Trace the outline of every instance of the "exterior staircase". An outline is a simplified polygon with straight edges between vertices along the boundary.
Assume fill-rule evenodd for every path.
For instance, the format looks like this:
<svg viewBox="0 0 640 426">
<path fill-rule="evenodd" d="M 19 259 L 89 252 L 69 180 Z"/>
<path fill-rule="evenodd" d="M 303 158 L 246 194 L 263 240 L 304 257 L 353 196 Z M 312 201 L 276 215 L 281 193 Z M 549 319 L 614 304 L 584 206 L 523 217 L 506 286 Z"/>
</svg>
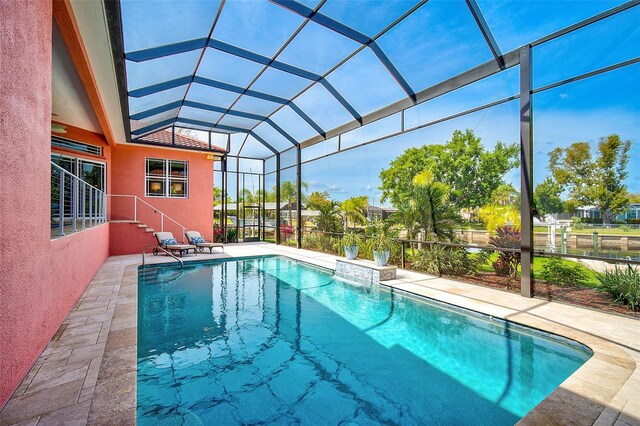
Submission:
<svg viewBox="0 0 640 426">
<path fill-rule="evenodd" d="M 139 254 L 147 247 L 156 245 L 155 233 L 165 231 L 172 232 L 175 238 L 179 241 L 183 240 L 186 227 L 145 201 L 134 195 L 108 194 L 111 200 L 110 231 L 110 255 Z"/>
<path fill-rule="evenodd" d="M 154 229 L 139 221 L 119 220 L 109 220 L 110 223 L 126 223 L 133 224 L 137 225 L 137 228 L 143 229 L 146 231 L 145 232 L 153 234 L 155 232 Z"/>
</svg>

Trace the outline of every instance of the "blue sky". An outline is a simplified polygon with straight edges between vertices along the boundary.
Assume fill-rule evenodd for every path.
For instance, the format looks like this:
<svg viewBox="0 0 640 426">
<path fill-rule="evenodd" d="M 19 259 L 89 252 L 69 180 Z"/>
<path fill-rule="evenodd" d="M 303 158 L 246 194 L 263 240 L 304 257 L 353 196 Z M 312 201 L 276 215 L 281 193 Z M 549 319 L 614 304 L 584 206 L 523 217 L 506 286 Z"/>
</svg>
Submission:
<svg viewBox="0 0 640 426">
<path fill-rule="evenodd" d="M 541 181 L 546 175 L 547 152 L 583 140 L 596 145 L 598 138 L 614 133 L 634 142 L 627 184 L 632 193 L 640 190 L 640 66 L 635 64 L 612 72 L 545 91 L 534 95 L 535 182 Z M 464 1 L 432 0 L 377 40 L 378 45 L 415 92 L 419 91 L 493 58 Z M 322 75 L 361 46 L 314 22 L 307 23 L 291 43 L 281 50 L 282 43 L 299 29 L 304 18 L 265 0 L 227 0 L 211 38 Z M 447 141 L 455 129 L 473 128 L 489 148 L 498 140 L 509 143 L 519 142 L 517 101 L 342 154 L 304 166 L 304 180 L 310 184 L 310 190 L 328 190 L 336 200 L 363 193 L 378 200 L 378 172 L 407 147 Z M 640 56 L 640 5 L 534 49 L 533 56 L 534 84 L 536 88 Z M 250 89 L 287 99 L 314 82 L 271 68 L 260 74 L 264 66 L 208 47 L 198 69 L 199 50 L 139 63 L 127 61 L 129 90 L 192 73 L 243 87 L 256 79 Z M 563 1 L 477 0 L 502 52 L 507 52 L 557 30 L 623 3 L 619 0 Z M 220 0 L 174 1 L 122 0 L 125 52 L 198 38 L 206 38 L 219 8 Z M 326 79 L 359 113 L 364 115 L 406 96 L 371 49 L 366 48 L 328 74 Z M 409 128 L 517 93 L 519 82 L 518 67 L 408 110 L 405 119 Z M 372 37 L 414 5 L 415 1 L 328 0 L 319 12 Z M 183 86 L 129 101 L 133 113 L 183 99 L 227 108 L 237 99 L 234 109 L 267 115 L 278 109 L 278 104 L 193 83 L 188 91 Z M 292 101 L 326 131 L 351 120 L 351 114 L 319 83 Z M 288 105 L 272 116 L 274 122 L 300 141 L 317 133 Z M 397 131 L 399 115 L 343 136 L 343 147 Z M 264 123 L 254 131 L 279 149 L 287 147 L 289 142 Z M 218 113 L 182 108 L 179 116 L 215 123 L 222 115 Z M 264 157 L 271 153 L 251 137 L 243 151 L 244 155 Z M 177 108 L 132 124 L 133 128 L 149 125 L 177 114 Z M 221 123 L 251 128 L 256 121 L 226 116 Z M 309 151 L 327 153 L 337 145 L 331 140 Z M 515 171 L 505 178 L 518 188 L 519 174 Z M 245 137 L 232 137 L 232 151 L 237 150 Z M 303 0 L 304 5 L 314 8 L 318 0 Z"/>
<path fill-rule="evenodd" d="M 539 183 L 548 175 L 547 164 L 549 151 L 557 147 L 566 147 L 572 143 L 584 141 L 591 143 L 594 154 L 599 138 L 615 133 L 634 142 L 630 153 L 629 176 L 626 183 L 631 192 L 640 192 L 640 91 L 637 78 L 640 73 L 640 64 L 540 93 L 534 96 L 534 183 Z M 433 143 L 443 143 L 450 139 L 453 130 L 471 128 L 481 137 L 484 145 L 490 149 L 498 140 L 508 143 L 519 143 L 518 112 L 519 104 L 517 100 L 487 110 L 471 114 L 413 132 L 303 165 L 303 178 L 310 183 L 310 190 L 328 190 L 336 200 L 362 194 L 380 199 L 378 172 L 387 167 L 390 161 L 409 147 Z M 519 170 L 514 170 L 505 179 L 519 189 L 520 183 Z M 457 106 L 452 95 L 441 115 L 449 115 Z M 431 111 L 424 111 L 426 121 L 437 119 L 439 110 L 434 106 Z M 460 110 L 468 109 L 474 105 L 461 95 Z"/>
</svg>

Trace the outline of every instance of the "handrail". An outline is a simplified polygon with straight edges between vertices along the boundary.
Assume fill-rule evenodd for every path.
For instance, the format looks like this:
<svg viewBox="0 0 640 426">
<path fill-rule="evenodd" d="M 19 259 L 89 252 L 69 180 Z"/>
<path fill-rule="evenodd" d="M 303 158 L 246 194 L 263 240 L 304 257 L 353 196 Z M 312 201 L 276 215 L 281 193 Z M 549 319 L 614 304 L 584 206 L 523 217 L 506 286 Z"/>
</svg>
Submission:
<svg viewBox="0 0 640 426">
<path fill-rule="evenodd" d="M 142 253 L 142 264 L 144 267 L 145 263 L 145 253 L 147 249 L 157 249 L 164 252 L 165 253 L 173 258 L 179 262 L 181 266 L 179 267 L 183 268 L 184 266 L 184 262 L 179 258 L 172 253 L 165 249 L 161 247 L 157 246 L 147 246 L 143 248 Z"/>
<path fill-rule="evenodd" d="M 407 243 L 416 243 L 430 245 L 438 245 L 446 247 L 465 248 L 477 249 L 486 250 L 507 252 L 516 253 L 521 253 L 521 249 L 511 248 L 507 248 L 492 246 L 484 246 L 468 244 L 450 243 L 443 242 L 439 241 L 423 241 L 419 240 L 399 239 L 394 240 L 401 243 L 409 242 Z"/>
<path fill-rule="evenodd" d="M 164 230 L 164 220 L 165 218 L 171 221 L 177 225 L 182 229 L 182 236 L 183 240 L 187 228 L 183 225 L 174 219 L 167 215 L 159 209 L 150 204 L 136 195 L 132 194 L 107 194 L 107 196 L 114 197 L 126 197 L 134 199 L 134 216 L 133 220 L 137 222 L 137 200 L 154 210 L 154 213 L 160 213 L 161 217 L 161 232 L 165 231 Z"/>
<path fill-rule="evenodd" d="M 51 161 L 51 191 L 52 229 L 54 217 L 53 212 L 57 207 L 58 229 L 57 236 L 65 236 L 65 218 L 70 216 L 71 232 L 101 224 L 107 221 L 107 194 L 103 191 L 85 181 L 79 177 Z"/>
<path fill-rule="evenodd" d="M 448 243 L 439 241 L 427 240 L 418 240 L 397 238 L 393 238 L 394 241 L 398 243 L 415 243 L 429 245 L 438 245 L 447 247 L 466 248 L 478 249 L 496 251 L 500 251 L 518 253 L 522 251 L 520 249 L 510 248 L 506 248 L 491 246 L 485 246 L 465 244 L 452 243 Z M 305 232 L 317 232 L 329 235 L 342 236 L 344 235 L 344 233 L 338 232 L 329 232 L 310 229 L 312 230 L 305 230 Z M 362 236 L 366 239 L 371 237 L 370 236 L 364 235 Z"/>
<path fill-rule="evenodd" d="M 513 253 L 522 253 L 521 249 L 474 245 L 468 244 L 448 243 L 436 241 L 426 241 L 396 238 L 393 240 L 401 245 L 401 262 L 404 268 L 404 253 L 405 243 L 414 243 L 429 245 L 438 245 L 448 247 L 467 249 L 475 249 L 506 252 Z M 640 260 L 618 258 L 598 256 L 548 252 L 540 249 L 533 249 L 532 252 L 535 256 L 541 256 L 588 260 L 601 261 L 612 264 L 640 265 Z M 328 232 L 311 229 L 304 232 L 314 232 L 329 235 L 341 236 L 345 233 L 335 232 Z M 366 234 L 364 237 L 367 238 Z"/>
</svg>

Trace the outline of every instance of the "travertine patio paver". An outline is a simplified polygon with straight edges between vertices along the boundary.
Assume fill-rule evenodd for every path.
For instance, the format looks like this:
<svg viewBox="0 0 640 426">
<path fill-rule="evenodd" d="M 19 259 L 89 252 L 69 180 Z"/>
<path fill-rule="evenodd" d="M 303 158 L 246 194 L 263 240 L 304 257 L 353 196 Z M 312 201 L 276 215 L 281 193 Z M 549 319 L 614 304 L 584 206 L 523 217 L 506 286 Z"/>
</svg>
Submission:
<svg viewBox="0 0 640 426">
<path fill-rule="evenodd" d="M 0 414 L 0 425 L 21 424 L 115 424 L 135 424 L 137 317 L 137 267 L 140 262 L 140 255 L 110 257 L 100 270 Z M 587 345 L 594 351 L 594 356 L 522 420 L 520 424 L 640 425 L 640 321 L 610 314 L 538 299 L 527 299 L 511 293 L 398 269 L 398 277 L 385 285 L 569 337 Z M 226 245 L 225 254 L 201 254 L 184 258 L 185 262 L 224 257 L 281 254 L 306 262 L 334 269 L 336 256 L 264 243 Z M 147 256 L 147 263 L 173 262 L 171 258 Z"/>
</svg>

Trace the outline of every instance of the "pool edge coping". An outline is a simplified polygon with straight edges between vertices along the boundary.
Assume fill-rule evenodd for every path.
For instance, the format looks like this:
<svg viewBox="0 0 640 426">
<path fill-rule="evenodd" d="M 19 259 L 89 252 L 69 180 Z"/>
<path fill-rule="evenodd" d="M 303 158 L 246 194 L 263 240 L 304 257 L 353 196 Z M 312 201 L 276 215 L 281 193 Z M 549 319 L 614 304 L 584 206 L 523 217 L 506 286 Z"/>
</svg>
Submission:
<svg viewBox="0 0 640 426">
<path fill-rule="evenodd" d="M 415 295 L 494 317 L 530 328 L 536 329 L 575 341 L 593 350 L 593 356 L 520 420 L 517 425 L 530 425 L 564 423 L 579 424 L 594 424 L 601 416 L 622 413 L 626 400 L 620 407 L 614 400 L 619 392 L 636 369 L 637 362 L 615 342 L 610 342 L 599 336 L 581 331 L 545 318 L 541 318 L 516 308 L 510 308 L 513 312 L 506 315 L 498 315 L 467 306 L 463 303 L 453 303 L 449 300 L 444 300 L 436 294 L 424 294 L 402 288 L 405 283 L 392 280 L 380 285 L 385 287 L 396 288 Z M 127 328 L 135 328 L 135 337 L 134 366 L 137 361 L 137 313 L 138 301 L 137 294 L 139 262 L 133 262 L 124 267 L 121 283 L 127 282 L 126 278 L 136 277 L 129 285 L 135 284 L 135 312 L 127 312 L 117 316 L 119 306 L 125 304 L 118 296 L 114 317 L 107 340 L 103 360 L 110 358 L 111 348 L 122 349 L 111 341 L 121 329 L 122 323 L 130 324 L 133 317 L 135 325 Z M 132 396 L 133 406 L 133 418 L 131 424 L 136 424 L 136 386 L 137 368 L 133 369 L 134 374 L 120 375 L 127 382 L 125 387 Z M 103 384 L 102 364 L 88 419 L 90 424 L 100 424 L 92 419 L 93 413 L 96 420 L 105 418 L 104 413 L 94 411 L 94 399 L 108 395 L 99 395 L 99 389 L 109 388 Z M 290 256 L 292 255 L 276 252 L 268 252 L 263 255 L 279 255 L 326 269 L 326 266 Z M 210 259 L 232 260 L 237 257 L 254 257 L 252 256 L 225 256 Z M 123 420 L 132 412 L 128 409 L 118 414 L 124 415 Z M 454 299 L 461 297 L 453 293 L 447 293 Z M 427 279 L 428 275 L 420 274 Z M 121 285 L 120 293 L 125 286 Z"/>
</svg>

